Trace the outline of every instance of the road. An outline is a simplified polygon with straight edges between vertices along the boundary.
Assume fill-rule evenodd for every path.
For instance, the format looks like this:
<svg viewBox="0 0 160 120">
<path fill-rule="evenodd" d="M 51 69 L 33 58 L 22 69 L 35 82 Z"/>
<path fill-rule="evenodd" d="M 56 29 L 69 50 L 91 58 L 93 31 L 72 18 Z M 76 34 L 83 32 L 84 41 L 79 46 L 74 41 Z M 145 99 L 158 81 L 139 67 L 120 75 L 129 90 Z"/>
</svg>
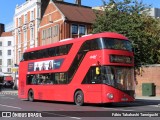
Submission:
<svg viewBox="0 0 160 120">
<path fill-rule="evenodd" d="M 137 119 L 142 120 L 142 119 L 147 120 L 159 120 L 159 117 L 148 117 L 150 115 L 155 115 L 153 116 L 159 115 L 160 117 L 160 100 L 137 100 L 133 103 L 121 103 L 110 105 L 102 105 L 90 104 L 86 104 L 83 106 L 77 106 L 72 103 L 59 102 L 47 101 L 39 101 L 31 102 L 23 100 L 18 99 L 16 95 L 12 95 L 0 94 L 0 113 L 2 117 L 0 119 L 2 120 L 6 120 L 6 114 L 8 115 L 11 111 L 11 115 L 13 117 L 9 119 L 14 120 L 22 119 L 23 116 L 23 120 L 28 119 L 28 118 L 25 117 L 31 117 L 29 120 L 35 119 L 40 120 L 51 120 L 81 120 L 110 120 L 114 119 L 115 120 L 115 118 L 119 120 L 126 120 L 128 119 L 133 120 Z M 34 117 L 34 116 L 39 118 L 31 118 Z M 124 117 L 124 116 L 128 116 L 129 117 Z M 139 117 L 134 117 L 134 116 L 138 116 Z M 150 111 L 149 113 L 146 111 Z M 147 117 L 143 117 L 146 115 Z"/>
</svg>

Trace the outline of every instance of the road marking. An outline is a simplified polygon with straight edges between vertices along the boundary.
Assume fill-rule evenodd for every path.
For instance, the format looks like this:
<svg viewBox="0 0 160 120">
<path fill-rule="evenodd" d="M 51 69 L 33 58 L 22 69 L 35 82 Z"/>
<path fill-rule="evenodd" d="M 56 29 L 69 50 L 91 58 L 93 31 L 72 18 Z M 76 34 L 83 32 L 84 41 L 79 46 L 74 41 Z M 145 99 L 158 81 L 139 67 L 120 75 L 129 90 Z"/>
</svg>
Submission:
<svg viewBox="0 0 160 120">
<path fill-rule="evenodd" d="M 3 95 L 12 95 L 17 96 L 18 94 L 17 93 L 5 92 L 1 92 L 0 94 Z"/>
<path fill-rule="evenodd" d="M 71 117 L 70 118 L 76 119 L 80 119 L 82 118 L 76 117 Z"/>
<path fill-rule="evenodd" d="M 146 106 L 155 107 L 160 107 L 160 104 L 156 105 L 148 105 Z"/>
<path fill-rule="evenodd" d="M 22 109 L 23 108 L 12 106 L 11 106 L 0 104 L 0 106 L 2 106 L 12 108 L 18 109 Z"/>
<path fill-rule="evenodd" d="M 6 96 L 1 94 L 0 93 L 0 97 Z"/>
<path fill-rule="evenodd" d="M 45 113 L 55 115 L 63 117 L 68 117 L 74 119 L 80 119 L 82 118 L 76 117 L 74 117 L 61 114 L 54 113 L 46 112 L 42 112 L 40 113 Z"/>
<path fill-rule="evenodd" d="M 14 99 L 16 98 L 8 97 L 0 97 L 3 99 Z"/>
</svg>

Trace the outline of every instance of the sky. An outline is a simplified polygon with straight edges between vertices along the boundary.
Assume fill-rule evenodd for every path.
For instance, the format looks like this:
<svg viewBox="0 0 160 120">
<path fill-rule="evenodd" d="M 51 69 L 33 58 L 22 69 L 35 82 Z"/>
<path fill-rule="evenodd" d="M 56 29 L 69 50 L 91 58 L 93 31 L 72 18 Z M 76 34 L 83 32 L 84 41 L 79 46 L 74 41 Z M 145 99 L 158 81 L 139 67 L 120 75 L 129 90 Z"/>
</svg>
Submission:
<svg viewBox="0 0 160 120">
<path fill-rule="evenodd" d="M 16 5 L 18 4 L 19 5 L 23 4 L 26 0 L 0 0 L 0 23 L 6 24 L 5 25 L 10 23 L 13 22 L 13 19 Z M 82 1 L 82 5 L 89 6 L 93 7 L 102 5 L 102 0 L 80 0 Z M 143 0 L 143 3 L 150 5 L 154 6 L 152 7 L 160 8 L 160 0 Z M 63 1 L 73 3 L 76 1 L 74 0 L 65 0 Z M 107 3 L 108 0 L 106 0 Z"/>
</svg>

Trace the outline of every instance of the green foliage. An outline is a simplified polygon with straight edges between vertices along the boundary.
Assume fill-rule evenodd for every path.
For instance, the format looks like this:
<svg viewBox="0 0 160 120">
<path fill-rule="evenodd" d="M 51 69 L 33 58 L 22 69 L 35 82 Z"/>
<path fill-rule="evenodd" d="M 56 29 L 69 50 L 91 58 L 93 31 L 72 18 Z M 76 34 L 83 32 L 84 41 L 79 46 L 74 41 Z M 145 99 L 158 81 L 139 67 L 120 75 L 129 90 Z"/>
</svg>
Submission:
<svg viewBox="0 0 160 120">
<path fill-rule="evenodd" d="M 129 38 L 132 43 L 132 44 L 135 49 L 135 65 L 137 66 L 143 64 L 160 64 L 160 21 L 151 17 L 147 16 L 146 12 L 147 13 L 150 9 L 149 4 L 148 6 L 142 3 L 142 1 L 138 2 L 138 0 L 120 0 L 122 1 L 116 0 L 111 0 L 107 3 L 103 0 L 102 0 L 105 8 L 103 12 L 97 11 L 95 11 L 97 16 L 97 18 L 94 24 L 93 25 L 93 33 L 95 33 L 107 31 L 116 32 L 124 35 Z"/>
</svg>

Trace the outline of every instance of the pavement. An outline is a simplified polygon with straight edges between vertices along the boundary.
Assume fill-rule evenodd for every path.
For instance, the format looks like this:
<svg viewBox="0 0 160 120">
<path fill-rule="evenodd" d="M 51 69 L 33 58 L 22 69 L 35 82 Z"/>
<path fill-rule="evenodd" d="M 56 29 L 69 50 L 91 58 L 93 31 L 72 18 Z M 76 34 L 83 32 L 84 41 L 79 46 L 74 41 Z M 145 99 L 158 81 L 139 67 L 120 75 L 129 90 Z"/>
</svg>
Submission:
<svg viewBox="0 0 160 120">
<path fill-rule="evenodd" d="M 18 90 L 14 90 L 10 88 L 3 88 L 0 92 L 0 94 L 7 94 L 14 95 L 18 95 Z"/>
<path fill-rule="evenodd" d="M 0 94 L 7 94 L 14 95 L 18 95 L 18 90 L 14 90 L 10 88 L 3 88 L 0 92 Z M 136 96 L 136 100 L 160 100 L 160 96 Z"/>
</svg>

